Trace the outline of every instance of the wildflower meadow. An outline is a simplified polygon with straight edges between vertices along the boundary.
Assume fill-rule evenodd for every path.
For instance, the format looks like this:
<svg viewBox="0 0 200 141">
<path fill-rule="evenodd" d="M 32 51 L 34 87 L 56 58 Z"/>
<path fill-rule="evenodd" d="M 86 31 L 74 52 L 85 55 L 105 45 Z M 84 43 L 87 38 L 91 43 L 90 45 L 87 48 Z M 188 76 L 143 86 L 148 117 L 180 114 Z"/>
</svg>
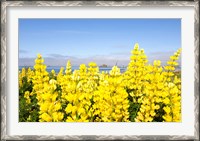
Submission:
<svg viewBox="0 0 200 141">
<path fill-rule="evenodd" d="M 121 72 L 119 66 L 113 66 L 111 71 L 107 72 L 103 71 L 99 72 L 99 68 L 95 62 L 91 62 L 87 65 L 82 63 L 77 70 L 72 71 L 72 65 L 70 60 L 66 60 L 66 68 L 61 67 L 58 74 L 54 70 L 47 72 L 45 62 L 41 54 L 38 54 L 35 60 L 35 64 L 33 69 L 29 68 L 23 68 L 19 73 L 19 122 L 181 122 L 181 73 L 176 71 L 176 67 L 179 65 L 177 61 L 181 53 L 181 49 L 178 49 L 169 59 L 166 65 L 164 67 L 161 61 L 157 60 L 150 64 L 144 50 L 139 48 L 137 42 L 131 52 L 130 61 L 125 71 L 126 72 Z"/>
</svg>

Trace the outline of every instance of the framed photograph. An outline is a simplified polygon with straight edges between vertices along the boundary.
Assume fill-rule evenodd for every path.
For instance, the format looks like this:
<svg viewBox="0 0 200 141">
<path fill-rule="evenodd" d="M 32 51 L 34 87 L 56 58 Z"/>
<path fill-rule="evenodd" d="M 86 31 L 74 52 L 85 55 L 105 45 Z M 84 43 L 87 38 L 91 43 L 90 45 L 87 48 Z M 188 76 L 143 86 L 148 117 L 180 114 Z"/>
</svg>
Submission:
<svg viewBox="0 0 200 141">
<path fill-rule="evenodd" d="M 79 1 L 1 1 L 1 140 L 61 140 L 144 140 L 199 140 L 199 13 L 199 1 Z"/>
</svg>

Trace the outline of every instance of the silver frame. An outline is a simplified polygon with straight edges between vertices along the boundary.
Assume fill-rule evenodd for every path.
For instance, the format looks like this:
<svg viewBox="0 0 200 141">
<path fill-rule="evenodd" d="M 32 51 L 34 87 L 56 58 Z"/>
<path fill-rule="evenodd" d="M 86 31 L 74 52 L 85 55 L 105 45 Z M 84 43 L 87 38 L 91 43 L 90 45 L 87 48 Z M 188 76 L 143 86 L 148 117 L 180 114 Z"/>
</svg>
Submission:
<svg viewBox="0 0 200 141">
<path fill-rule="evenodd" d="M 112 140 L 120 139 L 125 140 L 185 140 L 199 140 L 199 82 L 199 61 L 198 63 L 199 55 L 199 0 L 189 1 L 123 1 L 119 2 L 115 1 L 64 1 L 60 2 L 52 1 L 7 1 L 3 0 L 1 3 L 1 140 L 53 140 L 57 139 L 68 140 Z M 132 135 L 116 136 L 109 135 L 103 136 L 94 135 L 88 136 L 80 135 L 72 136 L 66 135 L 62 136 L 36 135 L 38 136 L 32 135 L 34 136 L 15 135 L 11 136 L 6 134 L 6 118 L 7 120 L 6 113 L 6 48 L 7 44 L 6 37 L 6 12 L 7 14 L 6 7 L 18 7 L 20 6 L 41 6 L 45 7 L 56 6 L 91 6 L 95 7 L 102 6 L 125 6 L 129 7 L 150 6 L 177 6 L 179 7 L 190 6 L 194 7 L 195 13 L 194 18 L 195 16 L 195 39 L 194 43 L 195 47 L 195 72 L 194 74 L 195 80 L 194 84 L 195 88 L 195 94 L 194 109 L 195 115 L 194 136 L 170 136 L 172 135 L 159 136 L 155 135 L 155 136 Z"/>
</svg>

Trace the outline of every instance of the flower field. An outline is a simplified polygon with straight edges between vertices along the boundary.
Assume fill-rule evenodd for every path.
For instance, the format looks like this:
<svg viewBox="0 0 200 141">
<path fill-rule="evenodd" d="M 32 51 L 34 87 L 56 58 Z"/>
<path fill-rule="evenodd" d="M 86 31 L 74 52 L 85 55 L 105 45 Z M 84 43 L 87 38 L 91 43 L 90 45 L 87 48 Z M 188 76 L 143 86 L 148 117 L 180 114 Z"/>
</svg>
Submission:
<svg viewBox="0 0 200 141">
<path fill-rule="evenodd" d="M 59 73 L 55 73 L 54 69 L 50 73 L 46 71 L 46 67 L 44 60 L 39 53 L 35 61 L 34 69 L 24 68 L 19 73 L 19 121 L 22 122 L 181 122 L 181 74 L 176 72 L 176 67 L 179 65 L 177 61 L 181 53 L 181 49 L 179 49 L 168 60 L 167 65 L 163 66 L 161 65 L 161 61 L 156 60 L 150 65 L 143 49 L 140 49 L 138 44 L 135 44 L 134 48 L 131 52 L 130 61 L 125 72 L 121 73 L 119 68 L 117 66 L 113 66 L 111 71 L 107 72 L 100 72 L 98 66 L 93 62 L 89 63 L 88 66 L 81 64 L 79 69 L 72 71 L 71 65 L 70 61 L 67 61 L 66 68 L 61 67 Z"/>
</svg>

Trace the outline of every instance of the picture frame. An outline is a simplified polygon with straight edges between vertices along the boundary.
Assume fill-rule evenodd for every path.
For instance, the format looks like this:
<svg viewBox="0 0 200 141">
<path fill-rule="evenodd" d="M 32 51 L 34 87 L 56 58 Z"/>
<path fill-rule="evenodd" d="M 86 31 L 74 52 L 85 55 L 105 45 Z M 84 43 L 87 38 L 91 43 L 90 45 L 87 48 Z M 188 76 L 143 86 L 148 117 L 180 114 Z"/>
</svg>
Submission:
<svg viewBox="0 0 200 141">
<path fill-rule="evenodd" d="M 120 140 L 180 140 L 199 140 L 199 61 L 199 1 L 195 1 L 2 1 L 1 4 L 1 140 L 61 140 Z M 139 8 L 144 7 L 142 8 L 153 7 L 179 7 L 183 8 L 188 7 L 192 8 L 194 12 L 194 60 L 194 85 L 193 83 L 194 89 L 194 135 L 154 135 L 130 135 L 132 134 L 124 135 L 110 135 L 109 133 L 104 135 L 93 135 L 95 134 L 90 135 L 89 133 L 84 135 L 79 134 L 71 135 L 65 134 L 67 135 L 25 135 L 21 134 L 13 135 L 9 135 L 8 132 L 11 123 L 9 123 L 11 117 L 9 117 L 8 107 L 13 106 L 8 103 L 8 95 L 9 91 L 13 86 L 9 86 L 8 75 L 10 73 L 8 69 L 8 65 L 10 61 L 9 56 L 10 50 L 11 50 L 8 46 L 10 45 L 10 41 L 8 37 L 10 32 L 8 31 L 14 29 L 8 29 L 10 23 L 10 19 L 8 19 L 9 15 L 9 9 L 22 7 L 20 8 L 24 9 L 22 8 L 33 7 L 38 7 L 46 9 L 44 8 L 51 8 L 55 7 L 58 8 L 63 7 L 67 8 L 82 7 L 91 7 L 95 9 L 97 7 L 125 7 Z M 80 124 L 84 127 L 86 125 Z M 148 17 L 151 18 L 151 16 Z"/>
</svg>

